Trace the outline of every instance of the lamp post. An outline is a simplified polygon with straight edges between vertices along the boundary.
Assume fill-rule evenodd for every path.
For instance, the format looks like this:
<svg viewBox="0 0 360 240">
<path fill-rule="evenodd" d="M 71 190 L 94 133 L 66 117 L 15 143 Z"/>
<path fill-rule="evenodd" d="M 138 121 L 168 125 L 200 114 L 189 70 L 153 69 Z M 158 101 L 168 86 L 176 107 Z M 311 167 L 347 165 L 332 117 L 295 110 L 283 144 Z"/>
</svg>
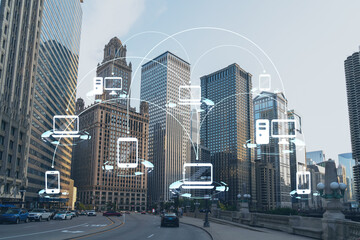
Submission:
<svg viewBox="0 0 360 240">
<path fill-rule="evenodd" d="M 195 218 L 197 218 L 198 208 L 200 204 L 200 203 L 196 201 L 194 204 L 195 206 Z"/>
<path fill-rule="evenodd" d="M 322 223 L 323 233 L 323 240 L 342 239 L 343 232 L 340 231 L 338 221 L 345 220 L 345 216 L 341 211 L 343 207 L 340 199 L 344 197 L 345 191 L 347 187 L 345 183 L 338 183 L 336 166 L 333 160 L 329 159 L 325 164 L 325 183 L 317 183 L 317 189 L 321 197 L 325 199 L 326 203 L 325 209 L 327 209 L 323 215 Z"/>
<path fill-rule="evenodd" d="M 203 227 L 210 227 L 210 224 L 208 220 L 209 206 L 209 200 L 210 196 L 209 195 L 205 195 L 206 206 L 206 210 L 204 222 Z"/>
<path fill-rule="evenodd" d="M 249 212 L 249 203 L 251 196 L 250 194 L 246 193 L 246 184 L 244 183 L 243 182 L 242 189 L 243 194 L 238 193 L 237 198 L 239 199 L 240 209 L 241 217 L 244 218 L 248 218 L 250 213 Z"/>
</svg>

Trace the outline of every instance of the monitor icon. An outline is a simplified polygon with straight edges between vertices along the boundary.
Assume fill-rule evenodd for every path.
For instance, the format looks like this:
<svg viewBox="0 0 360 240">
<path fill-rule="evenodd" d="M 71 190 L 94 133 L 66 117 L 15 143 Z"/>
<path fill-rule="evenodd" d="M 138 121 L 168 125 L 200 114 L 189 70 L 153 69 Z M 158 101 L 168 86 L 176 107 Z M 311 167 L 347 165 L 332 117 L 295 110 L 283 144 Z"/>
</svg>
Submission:
<svg viewBox="0 0 360 240">
<path fill-rule="evenodd" d="M 122 78 L 120 77 L 105 77 L 104 82 L 104 90 L 109 91 L 111 91 L 110 95 L 117 95 L 116 91 L 121 91 L 122 89 Z"/>
<path fill-rule="evenodd" d="M 79 137 L 79 117 L 76 115 L 57 115 L 53 117 L 53 137 Z"/>
<path fill-rule="evenodd" d="M 182 188 L 187 189 L 211 189 L 215 186 L 212 185 L 213 181 L 213 165 L 210 163 L 185 163 L 183 169 L 183 180 L 184 186 L 183 184 Z"/>
<path fill-rule="evenodd" d="M 183 86 L 179 86 L 179 104 L 184 105 L 200 105 L 201 103 L 201 87 L 199 86 L 195 86 L 185 85 Z"/>
<path fill-rule="evenodd" d="M 271 127 L 272 131 L 271 132 L 271 136 L 274 138 L 279 138 L 280 140 L 278 144 L 282 145 L 286 145 L 290 143 L 286 139 L 292 138 L 296 138 L 296 120 L 294 119 L 275 119 L 271 121 Z"/>
</svg>

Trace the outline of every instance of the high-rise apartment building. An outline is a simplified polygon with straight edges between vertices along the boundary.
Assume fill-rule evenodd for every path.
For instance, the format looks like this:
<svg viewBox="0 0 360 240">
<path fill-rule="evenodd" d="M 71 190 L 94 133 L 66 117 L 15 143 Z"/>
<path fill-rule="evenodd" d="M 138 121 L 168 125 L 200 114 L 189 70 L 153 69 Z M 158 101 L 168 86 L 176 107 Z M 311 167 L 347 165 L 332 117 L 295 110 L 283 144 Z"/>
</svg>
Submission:
<svg viewBox="0 0 360 240">
<path fill-rule="evenodd" d="M 29 1 L 18 1 L 2 0 L 0 3 L 0 109 L 0 203 L 7 202 L 21 201 L 22 196 L 22 192 L 27 186 L 27 163 L 29 150 L 30 132 L 36 69 L 37 64 L 40 36 L 41 18 L 43 10 L 43 1 L 39 0 Z"/>
<path fill-rule="evenodd" d="M 291 207 L 291 201 L 290 197 L 291 187 L 290 158 L 289 151 L 289 146 L 291 143 L 291 139 L 286 139 L 287 144 L 280 143 L 283 139 L 272 137 L 270 137 L 269 144 L 262 144 L 257 149 L 257 161 L 274 164 L 275 172 L 275 198 L 277 207 Z M 255 121 L 259 119 L 268 119 L 270 122 L 274 120 L 284 120 L 288 119 L 287 110 L 287 100 L 283 93 L 261 92 L 258 96 L 254 98 L 254 111 Z M 289 135 L 289 124 L 286 126 L 282 124 L 278 124 L 278 132 L 282 135 Z M 271 125 L 269 131 L 274 132 L 272 128 Z"/>
<path fill-rule="evenodd" d="M 39 198 L 38 192 L 45 188 L 45 171 L 53 169 L 51 166 L 54 158 L 54 170 L 60 170 L 61 190 L 72 193 L 70 175 L 71 171 L 72 143 L 72 139 L 66 138 L 61 139 L 62 144 L 58 146 L 41 140 L 41 134 L 53 128 L 53 117 L 56 115 L 75 115 L 75 103 L 78 69 L 82 13 L 81 5 L 79 0 L 58 1 L 56 0 L 43 0 L 44 4 L 43 8 L 38 58 L 38 63 L 36 71 L 36 83 L 34 88 L 33 111 L 32 117 L 30 146 L 28 164 L 28 186 L 26 194 L 26 199 L 32 203 L 40 202 L 47 199 Z"/>
<path fill-rule="evenodd" d="M 147 198 L 147 173 L 145 167 L 140 160 L 147 159 L 148 141 L 148 132 L 149 120 L 147 103 L 142 102 L 140 108 L 140 113 L 137 113 L 133 107 L 128 112 L 126 106 L 121 105 L 101 103 L 92 105 L 83 110 L 83 103 L 82 99 L 78 99 L 77 104 L 78 113 L 80 121 L 80 128 L 88 132 L 91 136 L 90 140 L 82 142 L 74 146 L 73 150 L 72 169 L 72 174 L 78 193 L 78 198 L 81 203 L 93 205 L 96 209 L 106 210 L 109 204 L 123 210 L 135 210 L 139 211 L 146 210 Z M 129 137 L 138 139 L 138 154 L 139 162 L 137 168 L 120 169 L 117 164 L 116 156 L 117 152 L 117 139 L 121 137 Z M 129 128 L 126 121 L 129 120 Z"/>
<path fill-rule="evenodd" d="M 241 68 L 238 64 L 234 63 L 213 73 L 201 77 L 201 94 L 202 98 L 210 100 L 215 103 L 214 107 L 202 105 L 203 112 L 201 112 L 200 141 L 204 146 L 210 150 L 211 163 L 213 164 L 214 180 L 224 182 L 229 185 L 229 190 L 226 194 L 225 199 L 228 203 L 235 206 L 238 200 L 237 195 L 242 192 L 242 184 L 246 184 L 246 192 L 252 196 L 252 201 L 256 203 L 255 192 L 255 188 L 254 153 L 253 149 L 244 148 L 248 140 L 254 138 L 254 131 L 252 99 L 251 88 L 252 90 L 252 75 Z"/>
<path fill-rule="evenodd" d="M 102 77 L 104 82 L 104 87 L 111 89 L 112 88 L 116 89 L 117 88 L 123 90 L 119 91 L 105 90 L 102 96 L 96 97 L 109 102 L 119 102 L 124 105 L 128 104 L 126 99 L 119 99 L 119 93 L 130 94 L 129 90 L 131 81 L 132 66 L 131 62 L 127 63 L 126 59 L 127 47 L 122 45 L 121 41 L 117 37 L 113 37 L 105 47 L 103 61 L 98 65 L 97 72 L 97 77 Z M 104 79 L 107 77 L 120 77 L 123 81 L 111 80 Z M 115 99 L 111 101 L 109 101 L 110 99 Z"/>
<path fill-rule="evenodd" d="M 360 139 L 360 52 L 355 52 L 345 60 L 344 64 L 345 68 L 346 85 L 347 93 L 348 106 L 350 126 L 350 130 L 352 150 L 352 155 L 354 160 L 356 164 L 353 169 L 354 177 L 355 192 L 357 201 L 360 202 Z"/>
<path fill-rule="evenodd" d="M 149 161 L 154 164 L 154 171 L 149 176 L 148 180 L 150 205 L 171 200 L 169 189 L 170 184 L 183 178 L 182 171 L 184 163 L 191 162 L 190 157 L 190 105 L 183 105 L 179 104 L 179 86 L 188 86 L 190 81 L 190 64 L 168 51 L 142 65 L 141 86 L 141 100 L 149 102 Z"/>
</svg>

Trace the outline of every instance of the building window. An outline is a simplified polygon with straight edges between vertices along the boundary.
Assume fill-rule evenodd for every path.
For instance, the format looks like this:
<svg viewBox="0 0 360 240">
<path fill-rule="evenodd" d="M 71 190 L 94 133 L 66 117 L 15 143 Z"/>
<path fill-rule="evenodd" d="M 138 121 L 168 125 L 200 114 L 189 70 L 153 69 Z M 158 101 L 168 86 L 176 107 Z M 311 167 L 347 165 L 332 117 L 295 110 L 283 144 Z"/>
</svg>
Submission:
<svg viewBox="0 0 360 240">
<path fill-rule="evenodd" d="M 4 143 L 4 137 L 2 136 L 0 136 L 0 145 L 3 145 Z"/>
<path fill-rule="evenodd" d="M 7 169 L 6 172 L 6 176 L 9 177 L 10 177 L 10 169 Z"/>
<path fill-rule="evenodd" d="M 11 163 L 12 159 L 12 155 L 8 155 L 8 163 Z"/>
<path fill-rule="evenodd" d="M 6 122 L 4 121 L 3 120 L 1 124 L 1 128 L 4 132 L 6 128 Z"/>
<path fill-rule="evenodd" d="M 15 128 L 13 127 L 11 127 L 11 135 L 14 136 L 15 134 Z"/>
</svg>

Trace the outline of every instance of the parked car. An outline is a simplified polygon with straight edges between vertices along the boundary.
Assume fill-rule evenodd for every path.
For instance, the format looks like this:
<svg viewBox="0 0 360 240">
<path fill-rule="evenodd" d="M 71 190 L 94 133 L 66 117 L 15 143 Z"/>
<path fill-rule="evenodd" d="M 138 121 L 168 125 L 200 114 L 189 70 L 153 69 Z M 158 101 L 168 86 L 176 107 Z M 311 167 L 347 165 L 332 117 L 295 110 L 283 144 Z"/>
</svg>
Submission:
<svg viewBox="0 0 360 240">
<path fill-rule="evenodd" d="M 144 211 L 142 211 L 141 214 L 146 214 L 146 212 Z"/>
<path fill-rule="evenodd" d="M 170 226 L 180 227 L 179 226 L 179 219 L 175 213 L 165 213 L 161 218 L 161 227 Z"/>
<path fill-rule="evenodd" d="M 38 221 L 45 220 L 49 221 L 51 218 L 51 212 L 46 211 L 45 209 L 32 209 L 34 210 L 30 211 L 28 217 L 30 221 Z"/>
<path fill-rule="evenodd" d="M 103 215 L 104 216 L 118 216 L 119 217 L 123 215 L 119 212 L 113 211 L 106 211 L 108 212 L 104 212 Z"/>
<path fill-rule="evenodd" d="M 58 211 L 59 213 L 59 210 L 54 209 L 50 209 L 49 211 L 51 215 L 50 216 L 52 220 Z"/>
<path fill-rule="evenodd" d="M 97 216 L 96 212 L 94 211 L 96 210 L 89 210 L 91 211 L 87 211 L 87 216 Z"/>
<path fill-rule="evenodd" d="M 73 217 L 73 216 L 72 212 L 68 211 L 61 211 L 55 214 L 57 215 L 54 216 L 54 220 L 58 220 L 57 219 L 61 220 L 65 220 L 70 219 L 70 221 Z"/>
<path fill-rule="evenodd" d="M 15 208 L 11 208 L 7 210 L 7 211 L 0 215 L 0 222 L 10 222 L 18 224 L 19 223 L 22 221 L 27 222 L 25 223 L 29 222 L 28 214 L 29 216 L 29 214 L 27 210 L 25 209 Z"/>
<path fill-rule="evenodd" d="M 81 211 L 79 215 L 87 215 L 86 211 Z"/>
<path fill-rule="evenodd" d="M 128 211 L 126 211 L 125 214 L 130 214 L 130 212 Z"/>
</svg>

